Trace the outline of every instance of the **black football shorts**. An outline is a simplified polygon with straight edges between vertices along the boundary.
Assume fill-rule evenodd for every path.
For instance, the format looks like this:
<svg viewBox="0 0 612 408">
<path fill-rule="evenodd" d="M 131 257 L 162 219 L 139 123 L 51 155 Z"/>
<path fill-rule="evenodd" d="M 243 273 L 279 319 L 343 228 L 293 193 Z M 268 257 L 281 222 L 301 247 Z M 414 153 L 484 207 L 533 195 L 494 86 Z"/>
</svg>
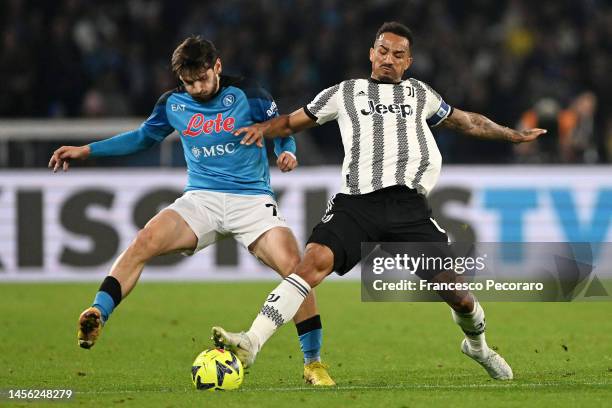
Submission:
<svg viewBox="0 0 612 408">
<path fill-rule="evenodd" d="M 425 196 L 410 188 L 398 185 L 382 189 L 363 195 L 336 194 L 329 202 L 327 210 L 321 221 L 314 228 L 308 242 L 321 244 L 330 248 L 334 255 L 334 271 L 341 275 L 351 270 L 361 259 L 361 242 L 448 242 L 448 237 L 431 216 L 431 211 Z"/>
</svg>

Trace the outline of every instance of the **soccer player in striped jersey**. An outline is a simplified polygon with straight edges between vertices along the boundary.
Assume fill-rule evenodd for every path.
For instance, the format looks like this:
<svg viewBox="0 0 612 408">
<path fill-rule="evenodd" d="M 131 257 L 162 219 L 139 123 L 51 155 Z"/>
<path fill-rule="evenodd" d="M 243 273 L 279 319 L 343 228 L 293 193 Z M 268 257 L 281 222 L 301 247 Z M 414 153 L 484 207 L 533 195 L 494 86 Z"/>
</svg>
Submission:
<svg viewBox="0 0 612 408">
<path fill-rule="evenodd" d="M 162 141 L 175 130 L 179 133 L 187 165 L 188 178 L 184 194 L 150 220 L 112 266 L 109 274 L 102 283 L 91 306 L 82 313 L 79 319 L 78 344 L 87 349 L 93 346 L 111 313 L 136 285 L 145 264 L 155 256 L 179 251 L 190 255 L 230 235 L 267 265 L 283 276 L 291 274 L 301 258 L 295 237 L 280 214 L 271 188 L 266 150 L 261 146 L 241 144 L 232 133 L 235 129 L 278 116 L 276 104 L 268 92 L 252 81 L 223 76 L 221 60 L 214 45 L 201 37 L 189 37 L 178 46 L 172 55 L 172 69 L 183 85 L 162 95 L 155 106 L 151 115 L 138 129 L 84 146 L 64 146 L 55 151 L 50 160 L 49 167 L 66 171 L 71 160 L 93 157 L 126 155 L 146 149 Z M 304 379 L 315 385 L 336 385 L 321 362 L 322 326 L 314 297 L 311 293 L 294 317 L 304 358 Z M 295 141 L 291 137 L 274 141 L 278 167 L 283 171 L 290 171 L 297 166 Z"/>
<path fill-rule="evenodd" d="M 213 340 L 237 353 L 245 365 L 252 365 L 259 350 L 276 329 L 289 320 L 311 290 L 333 271 L 343 276 L 361 260 L 361 242 L 447 242 L 449 238 L 432 217 L 426 198 L 438 179 L 442 160 L 430 127 L 443 126 L 474 137 L 519 143 L 532 141 L 547 131 L 541 129 L 515 130 L 498 125 L 484 116 L 451 107 L 428 85 L 416 79 L 401 79 L 412 62 L 413 36 L 408 28 L 396 22 L 382 24 L 370 49 L 371 77 L 366 79 L 350 79 L 324 90 L 302 109 L 237 131 L 246 145 L 261 143 L 263 137 L 283 137 L 334 120 L 338 122 L 345 152 L 342 170 L 342 191 L 333 197 L 326 213 L 309 238 L 304 257 L 294 272 L 269 294 L 274 302 L 267 300 L 247 333 L 230 333 L 220 327 L 213 327 Z M 492 378 L 503 380 L 512 379 L 513 373 L 507 362 L 487 345 L 485 338 L 485 318 L 483 308 L 470 292 L 446 291 L 438 293 L 450 305 L 453 318 L 465 334 L 460 350 L 484 367 Z M 453 271 L 439 271 L 424 278 L 434 282 L 453 282 L 458 278 Z"/>
</svg>

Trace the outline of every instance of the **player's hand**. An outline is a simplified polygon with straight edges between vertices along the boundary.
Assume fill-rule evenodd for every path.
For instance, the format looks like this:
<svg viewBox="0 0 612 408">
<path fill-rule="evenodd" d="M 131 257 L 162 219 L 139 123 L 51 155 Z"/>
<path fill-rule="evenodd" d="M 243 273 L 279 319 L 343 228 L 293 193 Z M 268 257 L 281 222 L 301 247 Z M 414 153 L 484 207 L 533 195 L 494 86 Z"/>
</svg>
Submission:
<svg viewBox="0 0 612 408">
<path fill-rule="evenodd" d="M 48 167 L 52 169 L 54 173 L 61 168 L 65 171 L 67 171 L 69 167 L 70 160 L 83 160 L 89 157 L 90 153 L 90 149 L 88 145 L 83 146 L 63 146 L 56 150 L 51 157 L 49 162 Z"/>
<path fill-rule="evenodd" d="M 520 131 L 515 132 L 511 141 L 514 143 L 521 143 L 530 142 L 536 139 L 540 136 L 547 133 L 547 129 L 535 128 L 531 128 L 533 129 L 528 129 Z"/>
<path fill-rule="evenodd" d="M 236 136 L 244 135 L 240 143 L 246 145 L 250 145 L 254 143 L 259 147 L 263 147 L 263 143 L 264 133 L 265 127 L 258 124 L 254 124 L 254 125 L 246 127 L 241 128 L 235 131 L 234 134 Z"/>
<path fill-rule="evenodd" d="M 295 156 L 288 152 L 284 152 L 279 155 L 277 161 L 277 165 L 279 169 L 283 172 L 288 172 L 294 169 L 298 166 L 298 162 Z"/>
</svg>

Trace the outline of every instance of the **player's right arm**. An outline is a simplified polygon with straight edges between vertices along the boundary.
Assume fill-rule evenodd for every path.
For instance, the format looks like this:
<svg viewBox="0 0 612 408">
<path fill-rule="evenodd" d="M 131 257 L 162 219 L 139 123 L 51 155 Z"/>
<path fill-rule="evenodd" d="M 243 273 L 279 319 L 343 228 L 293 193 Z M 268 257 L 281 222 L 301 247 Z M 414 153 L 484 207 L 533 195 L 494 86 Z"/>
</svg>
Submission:
<svg viewBox="0 0 612 408">
<path fill-rule="evenodd" d="M 290 114 L 279 115 L 277 117 L 264 122 L 254 124 L 250 126 L 241 128 L 234 132 L 235 136 L 243 135 L 241 144 L 250 145 L 254 143 L 261 147 L 263 138 L 286 137 L 306 129 L 316 126 L 317 122 L 307 115 L 302 107 Z"/>
<path fill-rule="evenodd" d="M 262 146 L 262 138 L 286 137 L 312 127 L 323 124 L 338 117 L 338 104 L 337 97 L 339 93 L 340 83 L 322 91 L 308 104 L 304 107 L 295 111 L 290 114 L 281 115 L 270 120 L 239 129 L 233 133 L 237 136 L 244 135 L 240 143 L 248 145 L 255 143 L 259 146 Z"/>
<path fill-rule="evenodd" d="M 123 133 L 104 140 L 81 146 L 63 146 L 54 151 L 49 162 L 48 167 L 53 169 L 54 172 L 61 168 L 67 172 L 71 160 L 84 160 L 90 157 L 116 156 L 132 154 L 146 149 L 157 143 L 156 139 L 151 137 L 142 127 L 136 130 Z"/>
<path fill-rule="evenodd" d="M 163 94 L 156 104 L 151 115 L 138 129 L 116 135 L 110 138 L 82 146 L 63 146 L 56 150 L 52 155 L 49 162 L 48 167 L 53 169 L 54 172 L 61 168 L 67 172 L 71 160 L 84 160 L 91 157 L 119 156 L 132 154 L 146 149 L 161 141 L 174 130 L 167 119 L 166 112 L 166 102 L 172 91 Z"/>
</svg>

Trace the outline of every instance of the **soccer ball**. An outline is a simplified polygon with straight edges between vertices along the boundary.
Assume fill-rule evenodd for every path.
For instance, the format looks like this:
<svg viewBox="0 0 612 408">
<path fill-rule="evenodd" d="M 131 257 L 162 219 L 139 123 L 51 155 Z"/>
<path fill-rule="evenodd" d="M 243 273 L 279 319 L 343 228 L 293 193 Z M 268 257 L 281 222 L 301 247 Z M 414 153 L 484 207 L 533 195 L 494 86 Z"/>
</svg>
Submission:
<svg viewBox="0 0 612 408">
<path fill-rule="evenodd" d="M 237 389 L 242 383 L 244 376 L 244 372 L 241 361 L 231 352 L 226 350 L 225 349 L 208 349 L 202 352 L 197 356 L 192 365 L 192 380 L 196 389 L 201 390 L 215 391 L 232 390 Z"/>
</svg>

